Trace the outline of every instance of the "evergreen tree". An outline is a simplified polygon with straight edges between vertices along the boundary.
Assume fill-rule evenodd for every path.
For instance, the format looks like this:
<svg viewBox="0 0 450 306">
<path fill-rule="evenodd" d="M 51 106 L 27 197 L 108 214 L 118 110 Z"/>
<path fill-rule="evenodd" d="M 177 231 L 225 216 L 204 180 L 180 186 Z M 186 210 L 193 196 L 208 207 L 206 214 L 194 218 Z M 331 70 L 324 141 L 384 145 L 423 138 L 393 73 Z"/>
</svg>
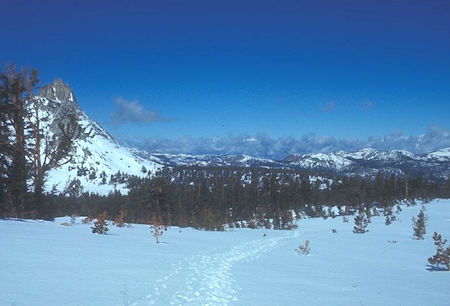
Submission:
<svg viewBox="0 0 450 306">
<path fill-rule="evenodd" d="M 362 234 L 368 232 L 369 230 L 367 229 L 368 223 L 369 225 L 369 220 L 367 216 L 364 212 L 360 211 L 358 215 L 354 218 L 355 224 L 354 229 L 353 227 L 353 232 L 356 233 Z"/>
<path fill-rule="evenodd" d="M 423 237 L 426 233 L 426 219 L 427 219 L 424 213 L 425 208 L 423 207 L 422 207 L 417 217 L 417 219 L 413 217 L 412 216 L 413 228 L 413 232 L 414 230 L 413 236 L 417 239 L 424 239 Z"/>
<path fill-rule="evenodd" d="M 106 235 L 109 230 L 106 220 L 107 218 L 106 211 L 103 212 L 103 213 L 98 216 L 96 222 L 94 223 L 94 227 L 92 227 L 92 231 L 93 233 L 102 234 Z"/>
<path fill-rule="evenodd" d="M 30 129 L 29 113 L 27 104 L 33 94 L 33 90 L 38 82 L 36 70 L 28 71 L 23 69 L 19 71 L 14 65 L 10 64 L 0 74 L 0 97 L 2 110 L 8 111 L 2 117 L 2 129 L 8 129 L 11 133 L 8 138 L 10 143 L 12 144 L 10 160 L 8 175 L 6 186 L 8 195 L 9 207 L 12 214 L 20 214 L 24 212 L 26 202 L 28 172 L 30 168 L 29 162 L 26 157 L 28 152 L 27 139 Z M 3 133 L 3 140 L 5 140 L 5 134 Z"/>
<path fill-rule="evenodd" d="M 437 247 L 436 254 L 428 259 L 429 263 L 438 267 L 442 265 L 446 267 L 446 270 L 450 271 L 450 247 L 445 248 L 445 244 L 447 243 L 447 239 L 446 239 L 442 241 L 442 239 L 441 235 L 435 232 L 432 239 L 436 242 L 434 242 Z"/>
</svg>

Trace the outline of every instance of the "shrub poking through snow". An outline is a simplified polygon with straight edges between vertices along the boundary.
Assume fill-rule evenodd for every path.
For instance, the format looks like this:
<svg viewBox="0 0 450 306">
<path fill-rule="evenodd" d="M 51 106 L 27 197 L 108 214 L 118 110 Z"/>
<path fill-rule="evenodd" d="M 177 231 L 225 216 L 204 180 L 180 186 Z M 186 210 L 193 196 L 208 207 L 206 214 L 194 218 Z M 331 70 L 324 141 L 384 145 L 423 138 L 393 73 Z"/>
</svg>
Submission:
<svg viewBox="0 0 450 306">
<path fill-rule="evenodd" d="M 106 212 L 104 212 L 98 216 L 96 222 L 94 223 L 94 227 L 92 227 L 92 232 L 95 233 L 100 234 L 104 234 L 106 235 L 109 229 L 106 221 L 107 217 Z"/>
<path fill-rule="evenodd" d="M 306 240 L 304 245 L 299 245 L 297 249 L 295 249 L 299 254 L 303 254 L 307 255 L 309 254 L 311 250 L 309 246 L 309 240 Z"/>
<path fill-rule="evenodd" d="M 393 213 L 393 211 L 391 207 L 386 207 L 384 213 L 384 214 L 386 217 L 385 221 L 385 225 L 389 225 L 393 223 L 392 222 L 396 220 L 396 216 Z"/>
<path fill-rule="evenodd" d="M 87 216 L 89 217 L 84 217 L 86 218 L 82 219 L 82 224 L 87 224 L 91 222 L 92 222 L 92 221 L 94 218 L 90 216 Z"/>
<path fill-rule="evenodd" d="M 163 225 L 158 222 L 154 221 L 150 226 L 150 230 L 151 234 L 155 237 L 156 243 L 159 244 L 159 237 L 163 235 L 164 231 L 168 230 L 167 229 L 167 227 Z"/>
<path fill-rule="evenodd" d="M 114 221 L 114 225 L 118 227 L 124 227 L 126 225 L 122 217 L 120 216 L 119 216 L 115 218 Z"/>
<path fill-rule="evenodd" d="M 355 224 L 355 225 L 353 228 L 353 233 L 363 234 L 369 231 L 367 228 L 368 224 L 369 224 L 369 220 L 367 216 L 364 212 L 359 212 L 359 214 L 354 218 Z"/>
<path fill-rule="evenodd" d="M 417 219 L 413 217 L 412 216 L 413 228 L 413 237 L 416 239 L 424 239 L 423 237 L 426 233 L 426 219 L 427 219 L 424 213 L 425 208 L 423 206 L 417 217 Z"/>
<path fill-rule="evenodd" d="M 118 227 L 124 227 L 126 225 L 124 221 L 124 217 L 126 216 L 126 209 L 123 207 L 122 206 L 120 213 L 120 215 L 115 218 L 114 221 L 114 225 L 116 225 Z"/>
<path fill-rule="evenodd" d="M 428 259 L 428 262 L 433 265 L 434 265 L 439 268 L 440 265 L 445 266 L 447 271 L 450 271 L 450 247 L 445 248 L 445 244 L 447 243 L 447 239 L 446 239 L 442 241 L 442 239 L 441 235 L 435 232 L 433 236 L 434 242 L 437 247 L 436 254 Z"/>
<path fill-rule="evenodd" d="M 333 228 L 332 231 L 332 233 L 337 233 L 337 229 Z"/>
</svg>

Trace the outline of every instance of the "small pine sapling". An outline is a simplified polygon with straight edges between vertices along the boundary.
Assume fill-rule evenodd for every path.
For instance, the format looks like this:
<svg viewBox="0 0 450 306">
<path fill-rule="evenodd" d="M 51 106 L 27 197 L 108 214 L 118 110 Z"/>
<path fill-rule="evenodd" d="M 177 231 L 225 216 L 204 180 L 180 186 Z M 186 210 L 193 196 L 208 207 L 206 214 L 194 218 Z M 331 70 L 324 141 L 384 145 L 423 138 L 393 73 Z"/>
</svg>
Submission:
<svg viewBox="0 0 450 306">
<path fill-rule="evenodd" d="M 334 219 L 337 215 L 336 214 L 332 208 L 333 207 L 329 207 L 327 211 L 329 216 Z"/>
<path fill-rule="evenodd" d="M 368 224 L 369 224 L 369 220 L 364 212 L 359 212 L 359 214 L 354 218 L 355 224 L 355 225 L 353 228 L 353 233 L 363 234 L 369 231 L 367 228 Z"/>
<path fill-rule="evenodd" d="M 394 215 L 391 207 L 387 207 L 385 210 L 384 214 L 386 217 L 385 221 L 385 225 L 389 225 L 393 223 L 392 222 L 396 220 L 396 216 Z"/>
<path fill-rule="evenodd" d="M 435 232 L 433 236 L 434 243 L 437 247 L 436 254 L 428 259 L 429 263 L 436 266 L 438 269 L 440 265 L 441 265 L 445 266 L 447 271 L 450 271 L 450 247 L 445 248 L 445 244 L 447 243 L 447 239 L 446 239 L 442 241 L 442 239 L 441 235 Z"/>
<path fill-rule="evenodd" d="M 159 237 L 163 235 L 163 234 L 167 229 L 167 227 L 163 225 L 159 222 L 154 221 L 150 226 L 150 230 L 151 234 L 155 237 L 156 243 L 157 244 L 159 244 Z"/>
<path fill-rule="evenodd" d="M 124 221 L 124 219 L 127 213 L 126 209 L 123 207 L 122 206 L 120 213 L 120 215 L 115 218 L 114 221 L 114 225 L 116 225 L 118 227 L 124 227 L 126 225 Z"/>
<path fill-rule="evenodd" d="M 390 225 L 392 223 L 391 218 L 388 217 L 390 216 L 386 216 L 385 221 L 385 225 Z"/>
<path fill-rule="evenodd" d="M 94 223 L 94 227 L 92 227 L 92 231 L 93 233 L 102 234 L 106 235 L 109 230 L 106 220 L 107 218 L 106 211 L 104 212 L 98 216 L 96 222 Z"/>
<path fill-rule="evenodd" d="M 125 223 L 122 217 L 120 216 L 119 216 L 115 218 L 114 221 L 114 225 L 118 227 L 124 227 L 125 225 Z"/>
<path fill-rule="evenodd" d="M 414 238 L 419 240 L 424 239 L 423 237 L 426 233 L 426 220 L 427 218 L 424 213 L 425 208 L 423 206 L 417 217 L 417 219 L 413 217 L 412 216 L 413 228 L 413 236 Z"/>
<path fill-rule="evenodd" d="M 306 240 L 304 245 L 299 245 L 297 249 L 295 249 L 299 254 L 303 254 L 307 255 L 309 254 L 311 250 L 309 246 L 309 240 Z"/>
</svg>

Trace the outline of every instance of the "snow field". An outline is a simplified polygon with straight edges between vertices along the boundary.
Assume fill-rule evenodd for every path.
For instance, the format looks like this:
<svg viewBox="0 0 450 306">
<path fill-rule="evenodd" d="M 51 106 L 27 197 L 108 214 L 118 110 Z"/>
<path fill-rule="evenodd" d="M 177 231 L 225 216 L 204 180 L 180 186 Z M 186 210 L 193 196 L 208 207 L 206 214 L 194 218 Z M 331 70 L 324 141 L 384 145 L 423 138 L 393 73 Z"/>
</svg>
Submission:
<svg viewBox="0 0 450 306">
<path fill-rule="evenodd" d="M 431 236 L 435 230 L 450 240 L 450 200 L 439 200 L 426 204 L 427 232 L 424 240 L 412 240 L 412 217 L 418 214 L 420 206 L 404 207 L 397 220 L 387 227 L 384 223 L 384 216 L 373 217 L 367 234 L 353 234 L 353 216 L 347 224 L 340 217 L 326 219 L 316 218 L 299 220 L 299 229 L 291 231 L 237 229 L 229 232 L 210 232 L 172 227 L 160 238 L 163 243 L 156 245 L 147 225 L 135 225 L 131 228 L 110 227 L 109 235 L 93 235 L 89 225 L 81 224 L 81 218 L 72 226 L 62 226 L 62 222 L 69 222 L 70 218 L 58 218 L 54 222 L 23 220 L 0 220 L 0 243 L 2 247 L 0 273 L 0 305 L 234 305 L 447 305 L 450 297 L 450 272 L 429 271 L 427 259 L 436 252 Z M 311 255 L 301 255 L 293 250 L 306 241 L 310 241 Z M 338 233 L 331 233 L 334 227 Z"/>
</svg>

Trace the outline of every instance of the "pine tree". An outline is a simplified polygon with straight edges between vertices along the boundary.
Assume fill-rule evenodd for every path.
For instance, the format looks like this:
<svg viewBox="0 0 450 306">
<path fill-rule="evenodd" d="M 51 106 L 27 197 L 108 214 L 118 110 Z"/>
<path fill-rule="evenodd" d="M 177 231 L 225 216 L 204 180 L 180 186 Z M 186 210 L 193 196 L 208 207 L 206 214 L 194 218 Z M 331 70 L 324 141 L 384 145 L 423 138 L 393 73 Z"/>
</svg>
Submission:
<svg viewBox="0 0 450 306">
<path fill-rule="evenodd" d="M 9 201 L 9 207 L 13 214 L 22 214 L 26 208 L 25 201 L 27 190 L 27 183 L 28 173 L 30 166 L 26 156 L 28 155 L 27 136 L 30 129 L 29 113 L 27 104 L 33 94 L 33 90 L 38 82 L 37 78 L 38 74 L 37 70 L 28 71 L 23 69 L 19 70 L 14 65 L 10 64 L 0 74 L 0 94 L 1 106 L 3 110 L 7 110 L 7 114 L 3 116 L 2 129 L 8 128 L 11 133 L 9 139 L 12 145 L 10 160 L 6 185 Z"/>
<path fill-rule="evenodd" d="M 414 231 L 413 235 L 415 238 L 416 239 L 424 239 L 423 237 L 426 233 L 426 219 L 427 219 L 424 213 L 425 207 L 422 207 L 417 217 L 417 219 L 413 217 L 412 216 L 413 227 L 413 231 Z"/>
<path fill-rule="evenodd" d="M 450 247 L 445 248 L 445 244 L 447 243 L 447 239 L 446 239 L 442 241 L 442 239 L 441 235 L 435 232 L 432 239 L 436 242 L 434 242 L 437 247 L 436 254 L 428 259 L 429 263 L 438 267 L 442 265 L 446 267 L 446 270 L 450 271 Z"/>
<path fill-rule="evenodd" d="M 109 230 L 108 226 L 106 221 L 107 217 L 106 211 L 104 212 L 98 216 L 96 222 L 94 223 L 94 227 L 91 228 L 93 233 L 102 234 L 106 235 Z"/>
<path fill-rule="evenodd" d="M 367 227 L 369 223 L 369 219 L 368 219 L 366 214 L 365 213 L 360 211 L 358 215 L 354 218 L 355 224 L 354 228 L 353 229 L 353 233 L 357 233 L 361 234 L 365 233 L 369 231 L 367 228 Z"/>
<path fill-rule="evenodd" d="M 11 210 L 12 208 L 10 204 L 8 204 L 8 198 L 7 194 L 8 180 L 10 169 L 10 161 L 12 158 L 14 150 L 10 140 L 11 140 L 12 134 L 9 127 L 8 118 L 8 114 L 10 114 L 10 110 L 11 108 L 1 96 L 0 97 L 0 162 L 0 215 L 2 215 L 6 212 Z M 2 92 L 0 90 L 0 95 Z"/>
</svg>

